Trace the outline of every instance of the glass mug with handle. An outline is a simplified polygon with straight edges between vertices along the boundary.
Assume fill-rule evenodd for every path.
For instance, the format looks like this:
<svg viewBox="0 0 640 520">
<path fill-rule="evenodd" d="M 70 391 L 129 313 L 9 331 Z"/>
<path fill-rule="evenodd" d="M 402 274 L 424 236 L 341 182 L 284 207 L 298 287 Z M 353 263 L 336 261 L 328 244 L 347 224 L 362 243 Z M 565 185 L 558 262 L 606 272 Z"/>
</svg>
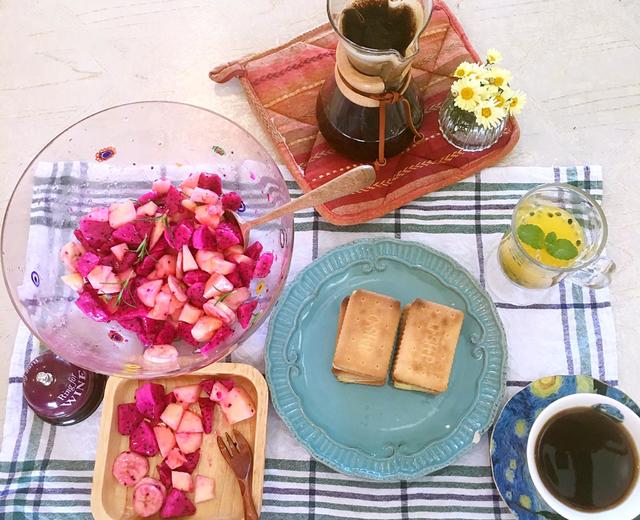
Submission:
<svg viewBox="0 0 640 520">
<path fill-rule="evenodd" d="M 606 219 L 600 206 L 589 194 L 571 185 L 559 183 L 553 183 L 540 186 L 526 193 L 515 207 L 510 227 L 501 240 L 497 253 L 499 264 L 504 274 L 515 284 L 527 289 L 546 289 L 566 278 L 572 282 L 590 288 L 601 288 L 608 285 L 616 264 L 602 254 L 607 238 L 608 231 Z"/>
</svg>

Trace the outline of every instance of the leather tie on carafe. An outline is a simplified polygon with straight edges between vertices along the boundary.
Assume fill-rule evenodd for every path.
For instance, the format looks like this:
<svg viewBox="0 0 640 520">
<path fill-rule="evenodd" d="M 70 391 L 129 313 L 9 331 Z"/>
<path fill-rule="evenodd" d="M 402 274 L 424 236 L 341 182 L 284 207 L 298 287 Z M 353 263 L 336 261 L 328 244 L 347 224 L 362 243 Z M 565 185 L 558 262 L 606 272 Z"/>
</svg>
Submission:
<svg viewBox="0 0 640 520">
<path fill-rule="evenodd" d="M 404 95 L 405 88 L 404 87 L 397 91 L 391 91 L 379 94 L 368 93 L 358 89 L 348 82 L 341 72 L 337 67 L 337 71 L 345 85 L 350 89 L 357 94 L 374 100 L 379 103 L 379 112 L 378 157 L 374 163 L 376 167 L 386 166 L 385 149 L 386 111 L 386 105 L 401 102 L 404 108 L 406 122 L 414 136 L 414 143 L 418 143 L 424 139 L 424 135 L 415 127 L 411 112 L 411 107 L 409 102 Z M 410 79 L 410 73 L 405 82 L 405 87 Z"/>
</svg>

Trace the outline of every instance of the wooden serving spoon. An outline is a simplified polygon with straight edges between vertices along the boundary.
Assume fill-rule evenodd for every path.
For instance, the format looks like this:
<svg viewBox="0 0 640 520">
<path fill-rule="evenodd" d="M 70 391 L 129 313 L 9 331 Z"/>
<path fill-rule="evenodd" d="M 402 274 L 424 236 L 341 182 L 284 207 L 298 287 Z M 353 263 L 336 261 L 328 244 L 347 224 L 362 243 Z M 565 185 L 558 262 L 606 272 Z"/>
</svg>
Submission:
<svg viewBox="0 0 640 520">
<path fill-rule="evenodd" d="M 249 233 L 251 229 L 287 214 L 303 209 L 308 209 L 350 194 L 370 186 L 375 180 L 376 176 L 374 168 L 369 165 L 360 165 L 319 187 L 255 219 L 245 222 L 235 211 L 227 210 L 223 213 L 225 220 L 236 222 L 240 229 L 244 245 L 249 244 Z"/>
</svg>

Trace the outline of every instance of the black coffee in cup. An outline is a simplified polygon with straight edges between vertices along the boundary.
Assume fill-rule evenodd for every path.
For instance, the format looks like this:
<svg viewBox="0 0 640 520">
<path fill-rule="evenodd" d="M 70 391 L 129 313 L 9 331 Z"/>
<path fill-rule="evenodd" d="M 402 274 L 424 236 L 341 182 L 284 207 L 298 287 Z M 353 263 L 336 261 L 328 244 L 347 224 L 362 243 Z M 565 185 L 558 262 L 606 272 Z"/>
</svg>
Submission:
<svg viewBox="0 0 640 520">
<path fill-rule="evenodd" d="M 591 407 L 575 407 L 559 412 L 545 424 L 538 438 L 535 450 L 535 461 L 543 483 L 553 496 L 571 508 L 588 512 L 596 512 L 613 508 L 622 502 L 633 488 L 638 474 L 638 456 L 633 439 L 622 423 L 606 413 Z"/>
</svg>

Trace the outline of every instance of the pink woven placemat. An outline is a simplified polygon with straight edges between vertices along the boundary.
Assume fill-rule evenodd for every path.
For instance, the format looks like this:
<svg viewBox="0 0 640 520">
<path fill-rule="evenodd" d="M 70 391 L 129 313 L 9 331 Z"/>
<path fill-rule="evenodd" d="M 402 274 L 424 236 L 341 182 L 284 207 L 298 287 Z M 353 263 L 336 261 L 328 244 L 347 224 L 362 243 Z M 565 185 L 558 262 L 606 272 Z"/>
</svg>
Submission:
<svg viewBox="0 0 640 520">
<path fill-rule="evenodd" d="M 426 138 L 399 155 L 388 159 L 386 166 L 378 169 L 376 182 L 366 189 L 318 207 L 320 214 L 329 222 L 339 225 L 359 224 L 385 214 L 418 197 L 451 184 L 497 162 L 514 147 L 519 137 L 519 128 L 514 118 L 510 118 L 504 133 L 496 144 L 488 150 L 472 153 L 460 151 L 448 143 L 439 132 L 437 118 L 439 108 L 450 88 L 453 72 L 461 61 L 479 59 L 459 23 L 443 1 L 435 0 L 431 19 L 420 39 L 420 51 L 414 62 L 413 78 L 422 95 L 424 114 L 421 130 Z M 325 141 L 318 129 L 315 113 L 316 98 L 325 79 L 333 73 L 338 37 L 327 23 L 277 48 L 216 67 L 209 74 L 213 81 L 223 83 L 233 78 L 239 79 L 252 105 L 295 179 L 305 192 L 321 185 L 358 164 L 339 154 Z"/>
</svg>

